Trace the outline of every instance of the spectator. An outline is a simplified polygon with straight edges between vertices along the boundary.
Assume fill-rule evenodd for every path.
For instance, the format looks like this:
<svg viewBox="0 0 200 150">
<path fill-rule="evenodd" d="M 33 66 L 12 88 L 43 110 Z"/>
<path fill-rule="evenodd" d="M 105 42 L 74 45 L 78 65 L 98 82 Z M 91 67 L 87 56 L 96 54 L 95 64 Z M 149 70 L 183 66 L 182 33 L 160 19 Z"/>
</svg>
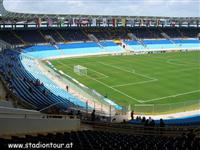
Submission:
<svg viewBox="0 0 200 150">
<path fill-rule="evenodd" d="M 150 120 L 146 119 L 144 125 L 147 126 L 149 125 L 149 121 Z"/>
<path fill-rule="evenodd" d="M 149 116 L 149 122 L 153 121 L 152 120 L 151 116 L 150 118 Z"/>
<path fill-rule="evenodd" d="M 134 111 L 131 111 L 131 120 L 135 119 L 134 118 Z"/>
<path fill-rule="evenodd" d="M 126 121 L 127 120 L 123 119 L 123 123 L 126 123 Z"/>
<path fill-rule="evenodd" d="M 146 119 L 144 116 L 141 121 L 143 123 L 145 123 Z"/>
<path fill-rule="evenodd" d="M 164 127 L 165 125 L 165 124 L 162 118 L 160 120 L 160 127 Z"/>
<path fill-rule="evenodd" d="M 78 110 L 77 115 L 77 116 L 80 120 L 82 117 L 82 112 L 81 114 L 80 110 Z"/>
<path fill-rule="evenodd" d="M 155 125 L 155 121 L 152 119 L 149 124 L 150 124 L 150 126 L 154 127 Z"/>
<path fill-rule="evenodd" d="M 69 89 L 69 86 L 67 84 L 66 87 L 67 93 Z"/>
<path fill-rule="evenodd" d="M 34 84 L 36 86 L 40 86 L 41 84 L 39 79 L 37 79 Z"/>
<path fill-rule="evenodd" d="M 93 112 L 91 114 L 91 120 L 94 121 L 95 121 L 95 110 L 93 110 Z"/>
<path fill-rule="evenodd" d="M 49 95 L 49 92 L 48 91 L 44 89 L 43 92 L 44 95 L 47 96 Z"/>
</svg>

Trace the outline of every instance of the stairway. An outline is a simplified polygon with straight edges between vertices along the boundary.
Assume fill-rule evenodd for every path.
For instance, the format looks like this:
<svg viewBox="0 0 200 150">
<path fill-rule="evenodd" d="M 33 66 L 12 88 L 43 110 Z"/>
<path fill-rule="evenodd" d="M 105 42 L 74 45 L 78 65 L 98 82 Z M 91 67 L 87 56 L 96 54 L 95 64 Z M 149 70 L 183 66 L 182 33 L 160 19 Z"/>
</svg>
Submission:
<svg viewBox="0 0 200 150">
<path fill-rule="evenodd" d="M 112 36 L 110 32 L 106 30 L 108 37 L 112 39 Z"/>
<path fill-rule="evenodd" d="M 20 36 L 15 33 L 16 32 L 11 31 L 12 34 L 25 45 L 26 45 L 26 43 Z"/>
<path fill-rule="evenodd" d="M 47 43 L 49 43 L 57 49 L 58 50 L 60 51 L 63 56 L 65 54 L 63 50 L 62 52 L 62 48 L 61 50 L 56 44 L 56 41 L 55 41 L 51 35 L 47 35 L 45 36 L 39 29 L 38 31 L 43 38 Z M 55 44 L 54 44 L 52 45 L 51 42 L 49 41 L 53 41 Z"/>
<path fill-rule="evenodd" d="M 176 29 L 178 32 L 178 34 L 179 32 L 183 40 L 185 38 L 182 32 L 177 28 Z"/>
<path fill-rule="evenodd" d="M 87 38 L 88 36 L 88 35 L 82 28 L 81 31 Z"/>
<path fill-rule="evenodd" d="M 138 41 L 136 42 L 141 45 L 145 48 L 147 48 L 147 45 L 143 43 L 145 42 L 143 40 L 136 37 L 137 36 L 132 33 L 128 33 L 128 37 L 132 40 Z"/>
<path fill-rule="evenodd" d="M 172 44 L 177 44 L 172 40 L 174 39 L 170 39 L 172 38 L 163 31 L 161 30 L 163 29 L 157 28 L 162 32 L 160 34 L 166 39 L 170 41 Z"/>
<path fill-rule="evenodd" d="M 90 40 L 96 43 L 97 43 L 98 46 L 102 48 L 104 48 L 100 43 L 98 39 L 92 34 L 89 34 L 87 35 Z"/>
<path fill-rule="evenodd" d="M 159 36 L 157 35 L 147 28 L 147 30 L 153 37 L 157 39 Z"/>
<path fill-rule="evenodd" d="M 172 44 L 177 44 L 170 38 L 172 37 L 168 36 L 165 32 L 162 32 L 161 34 L 165 39 L 169 40 Z"/>
<path fill-rule="evenodd" d="M 48 42 L 45 37 L 43 33 L 39 30 L 38 31 L 40 35 L 41 35 L 45 42 L 46 40 L 47 44 Z"/>
<path fill-rule="evenodd" d="M 57 35 L 65 42 L 63 43 L 66 43 L 66 39 L 56 30 Z"/>
</svg>

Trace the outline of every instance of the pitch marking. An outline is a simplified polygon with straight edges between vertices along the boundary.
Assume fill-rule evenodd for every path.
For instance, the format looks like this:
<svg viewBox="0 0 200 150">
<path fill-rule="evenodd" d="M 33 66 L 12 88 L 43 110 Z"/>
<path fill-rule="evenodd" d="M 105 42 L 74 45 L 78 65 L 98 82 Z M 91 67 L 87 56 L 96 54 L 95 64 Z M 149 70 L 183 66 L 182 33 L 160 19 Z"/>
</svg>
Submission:
<svg viewBox="0 0 200 150">
<path fill-rule="evenodd" d="M 100 72 L 94 70 L 90 68 L 87 68 L 93 72 L 95 72 L 102 75 L 103 76 L 105 76 L 100 78 L 106 78 L 110 77 Z"/>
<path fill-rule="evenodd" d="M 173 62 L 173 60 L 178 61 L 176 60 L 181 61 L 178 59 L 170 59 L 166 60 L 166 63 L 173 65 L 184 66 L 193 65 L 195 64 L 187 63 L 178 63 L 180 62 L 176 63 L 178 62 Z"/>
<path fill-rule="evenodd" d="M 112 87 L 106 84 L 105 83 L 98 80 L 94 78 L 87 76 L 89 78 L 96 81 L 109 88 L 125 96 L 129 97 L 129 98 L 134 100 L 140 103 L 143 102 L 139 100 L 128 95 L 123 92 Z"/>
<path fill-rule="evenodd" d="M 126 84 L 122 84 L 113 86 L 111 87 L 121 87 L 131 85 L 136 85 L 148 83 L 154 82 L 159 80 L 157 79 L 153 80 L 151 80 L 138 82 L 130 83 Z"/>
<path fill-rule="evenodd" d="M 122 71 L 127 72 L 141 76 L 152 80 L 158 80 L 158 79 L 150 77 L 146 75 L 138 73 L 131 71 L 126 70 L 116 66 L 111 65 L 106 63 L 101 62 L 97 62 L 104 65 L 109 66 L 113 68 L 115 68 Z"/>
<path fill-rule="evenodd" d="M 90 68 L 87 68 L 93 72 L 95 72 L 103 76 L 103 77 L 96 78 L 99 79 L 107 78 L 110 77 L 100 72 L 94 70 Z M 65 66 L 71 69 L 73 69 L 71 67 L 59 61 L 56 61 L 63 66 Z M 88 76 L 88 75 L 87 74 L 87 76 Z"/>
<path fill-rule="evenodd" d="M 196 68 L 191 68 L 176 70 L 178 69 L 174 70 L 173 70 L 165 72 L 161 72 L 153 73 L 154 75 L 158 75 L 163 74 L 177 72 L 182 72 L 192 70 L 200 69 L 199 67 L 194 67 Z"/>
<path fill-rule="evenodd" d="M 194 93 L 199 92 L 200 92 L 200 90 L 195 90 L 193 91 L 187 92 L 173 95 L 162 97 L 148 100 L 143 100 L 140 102 L 144 103 L 148 102 L 157 101 L 163 99 L 174 97 L 185 95 Z"/>
</svg>

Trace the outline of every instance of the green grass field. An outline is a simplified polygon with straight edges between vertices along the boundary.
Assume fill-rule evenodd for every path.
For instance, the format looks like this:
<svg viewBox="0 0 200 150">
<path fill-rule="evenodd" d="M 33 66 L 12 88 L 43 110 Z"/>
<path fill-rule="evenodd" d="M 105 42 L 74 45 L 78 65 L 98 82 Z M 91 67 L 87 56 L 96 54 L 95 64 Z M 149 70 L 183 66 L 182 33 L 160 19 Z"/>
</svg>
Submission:
<svg viewBox="0 0 200 150">
<path fill-rule="evenodd" d="M 141 55 L 117 56 L 102 56 L 75 58 L 69 58 L 53 60 L 50 60 L 53 65 L 58 69 L 69 75 L 74 78 L 88 87 L 97 91 L 103 95 L 107 95 L 109 99 L 123 106 L 138 104 L 164 104 L 181 103 L 185 104 L 190 103 L 195 107 L 198 100 L 200 100 L 200 52 L 178 52 L 174 53 L 151 54 Z M 81 65 L 88 68 L 87 76 L 81 76 L 74 73 L 73 68 L 76 65 Z M 181 105 L 176 109 L 182 109 L 180 108 L 186 105 Z"/>
</svg>

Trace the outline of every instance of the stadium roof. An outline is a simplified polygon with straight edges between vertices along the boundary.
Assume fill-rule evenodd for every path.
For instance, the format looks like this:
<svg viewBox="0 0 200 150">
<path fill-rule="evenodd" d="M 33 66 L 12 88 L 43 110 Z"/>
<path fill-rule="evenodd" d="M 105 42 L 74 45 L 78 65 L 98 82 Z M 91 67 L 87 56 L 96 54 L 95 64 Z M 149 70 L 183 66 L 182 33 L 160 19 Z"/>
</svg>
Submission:
<svg viewBox="0 0 200 150">
<path fill-rule="evenodd" d="M 38 18 L 58 18 L 56 19 L 62 18 L 66 19 L 73 18 L 86 18 L 90 19 L 95 18 L 100 19 L 105 18 L 109 19 L 114 18 L 119 18 L 119 19 L 123 17 L 124 19 L 124 17 L 128 19 L 147 19 L 151 20 L 162 19 L 166 19 L 176 21 L 189 21 L 200 22 L 200 17 L 172 17 L 150 16 L 124 16 L 106 15 L 88 15 L 70 14 L 39 14 L 23 13 L 11 12 L 5 9 L 4 5 L 3 4 L 3 0 L 0 0 L 0 14 L 1 18 L 13 20 L 11 19 L 18 19 L 18 20 Z"/>
</svg>

